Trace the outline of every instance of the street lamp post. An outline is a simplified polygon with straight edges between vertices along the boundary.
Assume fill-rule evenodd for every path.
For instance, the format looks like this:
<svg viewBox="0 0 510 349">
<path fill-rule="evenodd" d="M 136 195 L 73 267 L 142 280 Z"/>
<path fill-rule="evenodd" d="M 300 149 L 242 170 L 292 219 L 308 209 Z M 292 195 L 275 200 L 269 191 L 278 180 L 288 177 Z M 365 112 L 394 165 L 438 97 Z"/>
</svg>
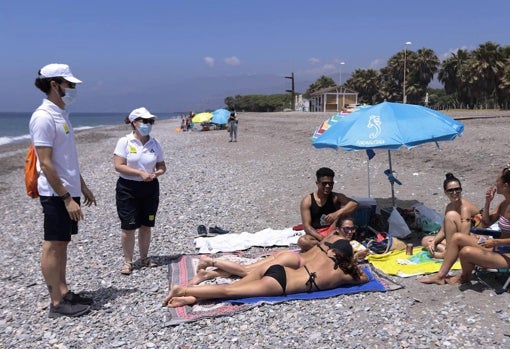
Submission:
<svg viewBox="0 0 510 349">
<path fill-rule="evenodd" d="M 407 46 L 412 44 L 413 43 L 409 41 L 405 43 L 404 50 L 404 62 L 403 81 L 403 103 L 405 104 L 407 103 L 406 88 L 406 70 L 407 52 Z"/>
<path fill-rule="evenodd" d="M 339 81 L 339 86 L 343 85 L 342 84 L 342 65 L 346 64 L 344 63 L 346 62 L 340 62 Z"/>
<path fill-rule="evenodd" d="M 346 63 L 342 61 L 341 63 L 340 61 L 339 72 L 339 84 L 337 90 L 336 100 L 337 108 L 337 112 L 341 110 L 339 106 L 339 91 L 341 94 L 342 76 L 342 65 L 343 65 Z"/>
</svg>

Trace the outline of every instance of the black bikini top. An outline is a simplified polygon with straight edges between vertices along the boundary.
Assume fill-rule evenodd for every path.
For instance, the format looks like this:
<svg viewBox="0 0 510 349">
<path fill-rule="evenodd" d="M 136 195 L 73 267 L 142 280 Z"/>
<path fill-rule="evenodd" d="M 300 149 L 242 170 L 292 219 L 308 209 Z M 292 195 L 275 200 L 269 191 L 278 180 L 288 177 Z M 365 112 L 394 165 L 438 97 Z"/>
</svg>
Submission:
<svg viewBox="0 0 510 349">
<path fill-rule="evenodd" d="M 304 267 L 307 272 L 309 276 L 309 278 L 305 284 L 308 287 L 307 292 L 309 293 L 313 291 L 312 289 L 314 285 L 319 292 L 320 290 L 315 281 L 316 277 L 317 277 L 316 272 L 310 272 L 306 265 L 304 265 Z"/>
</svg>

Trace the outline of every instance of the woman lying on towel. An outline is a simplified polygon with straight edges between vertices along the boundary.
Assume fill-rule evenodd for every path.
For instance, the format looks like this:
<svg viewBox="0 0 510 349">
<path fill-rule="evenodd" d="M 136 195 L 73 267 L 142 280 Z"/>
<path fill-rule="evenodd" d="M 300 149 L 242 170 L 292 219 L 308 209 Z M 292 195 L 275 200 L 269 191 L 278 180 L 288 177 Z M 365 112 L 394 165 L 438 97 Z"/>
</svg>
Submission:
<svg viewBox="0 0 510 349">
<path fill-rule="evenodd" d="M 505 167 L 498 177 L 494 186 L 489 187 L 486 193 L 484 210 L 482 217 L 482 222 L 484 226 L 489 226 L 497 222 L 501 232 L 501 238 L 493 239 L 481 239 L 477 240 L 473 235 L 469 236 L 459 233 L 455 233 L 448 245 L 444 260 L 440 270 L 437 274 L 420 279 L 421 283 L 438 284 L 459 284 L 469 282 L 475 265 L 485 268 L 510 268 L 510 165 Z M 462 266 L 462 273 L 448 279 L 447 276 L 456 259 L 459 258 Z M 505 199 L 500 203 L 495 211 L 490 212 L 490 205 L 496 193 L 504 195 Z"/>
<path fill-rule="evenodd" d="M 479 214 L 479 209 L 470 201 L 462 197 L 462 188 L 460 180 L 455 177 L 452 173 L 447 173 L 446 178 L 443 183 L 444 192 L 450 201 L 445 209 L 443 224 L 436 236 L 425 236 L 422 240 L 422 244 L 429 252 L 433 258 L 442 259 L 444 258 L 446 247 L 455 232 L 460 232 L 468 236 L 472 225 L 472 219 Z"/>
<path fill-rule="evenodd" d="M 244 277 L 256 269 L 261 268 L 265 270 L 270 266 L 274 264 L 279 264 L 286 267 L 297 269 L 303 265 L 316 258 L 325 251 L 325 242 L 334 242 L 340 239 L 351 240 L 356 230 L 352 217 L 345 217 L 338 220 L 335 229 L 318 244 L 306 252 L 297 253 L 296 251 L 288 250 L 279 251 L 263 259 L 248 265 L 243 265 L 234 262 L 218 259 L 214 259 L 207 256 L 201 256 L 197 268 L 195 277 L 190 280 L 188 285 L 196 285 L 203 281 L 213 279 L 217 277 L 226 277 L 235 276 Z M 358 260 L 363 260 L 369 250 L 362 248 L 361 244 L 356 244 L 360 246 L 355 251 L 354 258 Z M 206 269 L 212 267 L 217 269 Z"/>
<path fill-rule="evenodd" d="M 355 264 L 353 249 L 348 240 L 340 239 L 333 243 L 325 242 L 326 250 L 320 257 L 310 261 L 298 269 L 294 269 L 278 264 L 274 264 L 266 268 L 259 268 L 250 273 L 245 277 L 231 284 L 223 285 L 209 285 L 186 287 L 174 285 L 169 293 L 163 300 L 163 306 L 178 307 L 186 305 L 190 305 L 202 300 L 266 296 L 279 296 L 304 292 L 309 292 L 332 289 L 343 285 L 358 284 L 368 282 L 368 276 Z"/>
</svg>

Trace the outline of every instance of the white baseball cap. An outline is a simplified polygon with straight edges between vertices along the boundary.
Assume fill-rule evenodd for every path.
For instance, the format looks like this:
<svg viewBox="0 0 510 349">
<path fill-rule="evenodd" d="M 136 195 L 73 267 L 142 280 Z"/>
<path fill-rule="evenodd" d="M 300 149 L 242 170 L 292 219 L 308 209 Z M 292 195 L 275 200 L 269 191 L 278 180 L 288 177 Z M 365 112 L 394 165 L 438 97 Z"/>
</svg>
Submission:
<svg viewBox="0 0 510 349">
<path fill-rule="evenodd" d="M 41 68 L 39 77 L 44 78 L 61 77 L 68 81 L 72 83 L 82 83 L 82 81 L 78 79 L 72 74 L 68 65 L 64 64 L 53 63 L 45 66 Z"/>
<path fill-rule="evenodd" d="M 149 119 L 156 118 L 156 116 L 150 113 L 145 107 L 141 107 L 141 108 L 134 109 L 129 115 L 129 119 L 131 123 L 132 122 L 135 120 L 140 118 L 145 119 Z"/>
</svg>

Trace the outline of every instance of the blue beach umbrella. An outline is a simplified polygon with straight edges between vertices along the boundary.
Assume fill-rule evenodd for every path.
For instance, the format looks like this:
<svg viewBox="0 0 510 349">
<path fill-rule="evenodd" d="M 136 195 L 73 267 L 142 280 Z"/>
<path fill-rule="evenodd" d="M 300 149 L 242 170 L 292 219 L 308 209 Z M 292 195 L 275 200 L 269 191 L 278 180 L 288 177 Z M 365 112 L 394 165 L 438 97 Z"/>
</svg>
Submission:
<svg viewBox="0 0 510 349">
<path fill-rule="evenodd" d="M 229 111 L 225 109 L 218 109 L 213 111 L 213 116 L 211 120 L 212 123 L 218 124 L 220 125 L 227 124 L 228 119 L 230 115 L 230 111 Z"/>
<path fill-rule="evenodd" d="M 360 150 L 367 150 L 367 154 L 373 155 L 373 149 L 388 149 L 389 169 L 385 171 L 391 184 L 393 204 L 395 204 L 394 189 L 394 183 L 401 184 L 393 175 L 390 150 L 400 149 L 401 147 L 412 148 L 425 143 L 434 142 L 453 140 L 458 136 L 462 135 L 464 128 L 463 124 L 437 111 L 418 105 L 384 102 L 373 106 L 360 109 L 345 116 L 332 125 L 312 142 L 313 146 L 317 148 L 327 148 L 342 149 L 347 151 Z"/>
</svg>

